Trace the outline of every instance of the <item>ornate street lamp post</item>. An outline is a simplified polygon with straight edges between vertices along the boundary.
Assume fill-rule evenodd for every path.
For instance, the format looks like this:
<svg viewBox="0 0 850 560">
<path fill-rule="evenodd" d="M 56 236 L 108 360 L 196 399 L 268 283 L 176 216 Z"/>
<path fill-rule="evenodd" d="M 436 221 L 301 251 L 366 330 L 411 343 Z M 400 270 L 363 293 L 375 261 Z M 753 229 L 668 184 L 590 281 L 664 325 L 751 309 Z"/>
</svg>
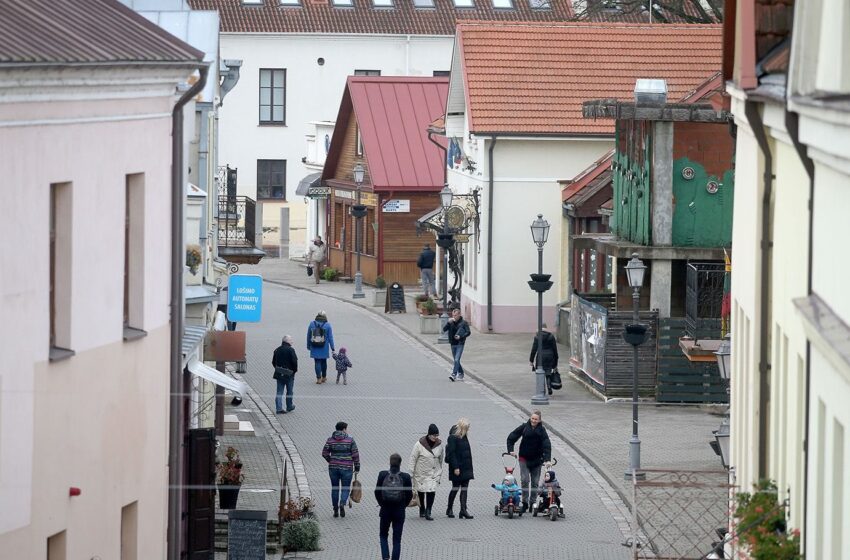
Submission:
<svg viewBox="0 0 850 560">
<path fill-rule="evenodd" d="M 729 447 L 730 435 L 729 408 L 727 407 L 724 417 L 718 430 L 714 431 L 715 440 L 717 445 L 717 450 L 724 468 L 730 468 L 730 451 Z M 726 386 L 727 395 L 729 395 L 731 370 L 731 337 L 728 333 L 722 341 L 720 347 L 715 353 L 717 360 L 718 368 L 720 375 Z"/>
<path fill-rule="evenodd" d="M 451 208 L 454 194 L 446 183 L 439 194 L 442 211 L 442 233 L 438 234 L 438 238 L 436 244 L 442 249 L 443 259 L 441 268 L 443 309 L 440 317 L 441 331 L 438 337 L 437 342 L 442 344 L 449 343 L 448 333 L 442 329 L 448 323 L 448 250 L 453 243 L 453 234 L 450 234 L 448 220 L 448 210 Z"/>
<path fill-rule="evenodd" d="M 537 347 L 535 375 L 536 379 L 536 394 L 532 396 L 531 403 L 535 405 L 548 405 L 549 401 L 546 389 L 545 372 L 542 366 L 542 332 L 543 326 L 542 309 L 543 293 L 550 289 L 553 284 L 550 280 L 551 275 L 543 274 L 543 247 L 547 241 L 550 227 L 548 221 L 544 220 L 542 214 L 538 214 L 537 218 L 531 225 L 531 231 L 534 242 L 537 246 L 538 256 L 538 273 L 530 275 L 531 279 L 528 283 L 532 290 L 538 293 Z"/>
<path fill-rule="evenodd" d="M 360 219 L 366 215 L 366 207 L 361 204 L 361 189 L 365 171 L 362 165 L 359 163 L 354 166 L 353 172 L 354 180 L 357 188 L 356 195 L 356 204 L 352 206 L 352 214 L 355 218 L 355 242 L 357 258 L 356 257 L 355 290 L 352 297 L 356 299 L 365 298 L 362 288 L 361 257 L 361 226 Z"/>
<path fill-rule="evenodd" d="M 639 258 L 637 253 L 633 253 L 632 258 L 627 264 L 625 268 L 629 285 L 633 290 L 633 323 L 625 326 L 623 337 L 625 341 L 633 346 L 633 376 L 632 399 L 632 433 L 629 451 L 629 468 L 625 473 L 625 479 L 631 479 L 636 472 L 638 478 L 643 478 L 643 473 L 637 473 L 640 469 L 640 449 L 638 411 L 638 346 L 645 342 L 647 337 L 647 326 L 639 322 L 639 310 L 640 290 L 643 283 L 644 275 L 647 268 Z"/>
</svg>

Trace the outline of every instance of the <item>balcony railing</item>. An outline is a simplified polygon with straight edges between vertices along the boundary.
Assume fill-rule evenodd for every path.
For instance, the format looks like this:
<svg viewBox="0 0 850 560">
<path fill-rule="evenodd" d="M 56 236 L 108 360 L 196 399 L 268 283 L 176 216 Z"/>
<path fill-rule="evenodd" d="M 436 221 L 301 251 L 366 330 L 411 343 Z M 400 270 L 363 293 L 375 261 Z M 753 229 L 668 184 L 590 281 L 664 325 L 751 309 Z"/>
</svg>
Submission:
<svg viewBox="0 0 850 560">
<path fill-rule="evenodd" d="M 686 328 L 688 335 L 695 339 L 704 338 L 703 333 L 707 320 L 715 319 L 719 330 L 723 294 L 725 267 L 723 263 L 687 263 L 685 312 Z"/>
<path fill-rule="evenodd" d="M 218 246 L 226 248 L 243 248 L 256 246 L 256 230 L 255 226 L 256 208 L 256 202 L 251 198 L 244 196 L 219 196 L 218 207 Z"/>
</svg>

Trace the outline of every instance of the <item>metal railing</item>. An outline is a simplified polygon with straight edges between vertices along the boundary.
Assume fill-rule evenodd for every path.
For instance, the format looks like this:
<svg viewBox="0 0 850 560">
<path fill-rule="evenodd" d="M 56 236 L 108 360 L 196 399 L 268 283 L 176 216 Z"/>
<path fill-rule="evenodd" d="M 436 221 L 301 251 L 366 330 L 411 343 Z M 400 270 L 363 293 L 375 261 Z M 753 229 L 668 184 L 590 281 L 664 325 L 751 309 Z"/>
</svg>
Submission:
<svg viewBox="0 0 850 560">
<path fill-rule="evenodd" d="M 697 338 L 697 328 L 700 320 L 709 319 L 720 319 L 723 295 L 725 268 L 723 263 L 697 263 L 687 263 L 685 312 L 686 330 L 690 337 Z"/>
<path fill-rule="evenodd" d="M 218 247 L 256 247 L 255 221 L 256 213 L 256 202 L 251 198 L 244 196 L 219 196 L 218 205 Z"/>
</svg>

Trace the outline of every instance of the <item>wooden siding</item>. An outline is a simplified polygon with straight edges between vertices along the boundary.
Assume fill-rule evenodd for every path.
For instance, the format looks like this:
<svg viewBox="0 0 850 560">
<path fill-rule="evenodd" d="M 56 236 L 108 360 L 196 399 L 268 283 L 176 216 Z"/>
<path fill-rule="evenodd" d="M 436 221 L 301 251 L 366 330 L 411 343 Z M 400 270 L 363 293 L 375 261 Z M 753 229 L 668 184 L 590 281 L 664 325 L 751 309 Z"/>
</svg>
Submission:
<svg viewBox="0 0 850 560">
<path fill-rule="evenodd" d="M 632 324 L 632 311 L 608 312 L 605 357 L 605 396 L 610 397 L 631 397 L 633 381 L 633 347 L 621 338 L 626 324 Z M 640 322 L 648 325 L 648 340 L 638 347 L 638 390 L 641 397 L 654 397 L 656 389 L 656 365 L 657 361 L 656 342 L 658 321 L 657 312 L 640 312 Z"/>
<path fill-rule="evenodd" d="M 729 401 L 724 382 L 720 376 L 716 362 L 691 362 L 684 354 L 679 345 L 679 337 L 685 335 L 685 318 L 667 318 L 659 321 L 658 334 L 658 367 L 657 402 L 668 402 L 725 403 Z M 719 338 L 719 320 L 703 320 L 697 324 L 697 337 Z"/>
<path fill-rule="evenodd" d="M 385 262 L 411 262 L 415 263 L 425 243 L 429 243 L 434 249 L 435 239 L 433 235 L 429 233 L 424 234 L 419 238 L 416 233 L 416 223 L 417 219 L 439 206 L 439 193 L 422 193 L 404 192 L 393 194 L 392 199 L 410 200 L 410 213 L 382 213 L 382 230 L 380 234 L 383 245 L 383 258 Z M 382 194 L 381 204 L 387 201 L 387 195 Z"/>
<path fill-rule="evenodd" d="M 398 282 L 403 285 L 417 285 L 420 279 L 420 273 L 415 261 L 411 262 L 389 262 L 385 261 L 383 264 L 383 276 L 388 284 L 394 282 Z"/>
<path fill-rule="evenodd" d="M 366 172 L 364 179 L 364 191 L 366 186 L 371 191 L 371 178 L 368 171 L 368 164 L 365 157 L 356 155 L 356 148 L 357 128 L 356 119 L 352 111 L 344 133 L 344 139 L 339 158 L 337 162 L 333 177 L 336 180 L 349 182 L 353 183 L 353 169 L 358 162 L 365 168 Z"/>
</svg>

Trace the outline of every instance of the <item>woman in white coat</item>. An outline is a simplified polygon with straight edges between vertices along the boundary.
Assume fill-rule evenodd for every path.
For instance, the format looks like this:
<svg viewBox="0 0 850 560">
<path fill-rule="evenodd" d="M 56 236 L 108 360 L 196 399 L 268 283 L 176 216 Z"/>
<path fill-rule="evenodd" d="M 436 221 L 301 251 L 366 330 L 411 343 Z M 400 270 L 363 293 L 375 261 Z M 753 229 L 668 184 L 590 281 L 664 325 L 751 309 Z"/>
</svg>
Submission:
<svg viewBox="0 0 850 560">
<path fill-rule="evenodd" d="M 439 430 L 435 424 L 431 424 L 428 429 L 428 434 L 417 441 L 410 456 L 409 469 L 412 476 L 414 489 L 418 492 L 420 516 L 428 520 L 433 520 L 431 513 L 436 491 L 440 483 L 443 468 L 444 456 L 444 447 L 439 437 Z"/>
</svg>

